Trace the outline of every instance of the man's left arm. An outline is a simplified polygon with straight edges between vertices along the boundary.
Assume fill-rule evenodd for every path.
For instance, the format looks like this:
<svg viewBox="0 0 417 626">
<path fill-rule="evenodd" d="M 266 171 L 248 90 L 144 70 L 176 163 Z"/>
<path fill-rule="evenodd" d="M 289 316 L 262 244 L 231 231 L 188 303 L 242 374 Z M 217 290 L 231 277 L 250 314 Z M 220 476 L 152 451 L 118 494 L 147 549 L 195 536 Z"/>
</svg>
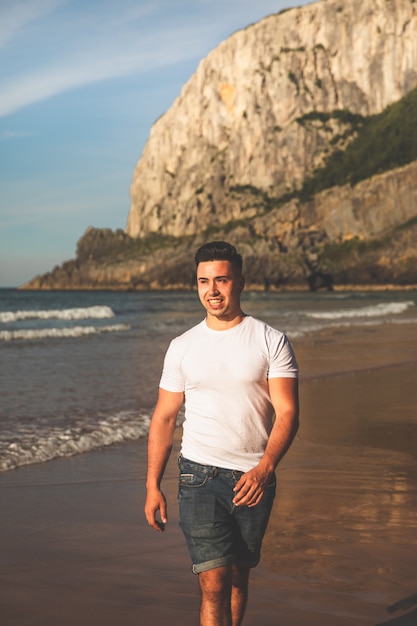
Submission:
<svg viewBox="0 0 417 626">
<path fill-rule="evenodd" d="M 298 382 L 297 378 L 270 378 L 269 383 L 269 391 L 272 404 L 274 408 L 276 417 L 263 457 L 257 466 L 242 476 L 235 488 L 236 495 L 233 501 L 235 505 L 256 506 L 262 498 L 271 476 L 290 446 L 298 430 L 299 422 Z"/>
</svg>

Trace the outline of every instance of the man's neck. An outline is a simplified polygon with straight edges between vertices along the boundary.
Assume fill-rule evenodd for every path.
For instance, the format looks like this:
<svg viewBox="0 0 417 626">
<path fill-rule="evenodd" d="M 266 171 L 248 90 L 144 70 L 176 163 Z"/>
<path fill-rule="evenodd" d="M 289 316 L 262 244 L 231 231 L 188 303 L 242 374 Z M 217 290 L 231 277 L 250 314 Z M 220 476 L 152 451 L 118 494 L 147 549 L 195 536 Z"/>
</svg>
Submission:
<svg viewBox="0 0 417 626">
<path fill-rule="evenodd" d="M 240 324 L 247 315 L 241 311 L 239 313 L 230 318 L 226 318 L 218 317 L 208 314 L 206 317 L 206 323 L 209 328 L 213 330 L 222 331 L 227 330 L 236 326 Z"/>
</svg>

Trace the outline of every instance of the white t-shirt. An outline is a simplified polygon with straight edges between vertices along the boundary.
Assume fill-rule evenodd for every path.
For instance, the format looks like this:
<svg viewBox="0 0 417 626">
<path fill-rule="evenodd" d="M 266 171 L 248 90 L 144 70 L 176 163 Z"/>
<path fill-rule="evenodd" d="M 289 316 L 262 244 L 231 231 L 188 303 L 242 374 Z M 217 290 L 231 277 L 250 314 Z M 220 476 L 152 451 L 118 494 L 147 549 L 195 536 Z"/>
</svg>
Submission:
<svg viewBox="0 0 417 626">
<path fill-rule="evenodd" d="M 262 456 L 272 427 L 274 411 L 268 394 L 268 378 L 297 377 L 298 367 L 290 344 L 285 334 L 248 315 L 237 325 L 228 330 L 218 331 L 209 328 L 205 320 L 172 341 L 166 353 L 160 387 L 170 392 L 185 392 L 185 417 L 181 453 L 187 459 L 203 464 L 246 472 L 257 464 Z"/>
</svg>

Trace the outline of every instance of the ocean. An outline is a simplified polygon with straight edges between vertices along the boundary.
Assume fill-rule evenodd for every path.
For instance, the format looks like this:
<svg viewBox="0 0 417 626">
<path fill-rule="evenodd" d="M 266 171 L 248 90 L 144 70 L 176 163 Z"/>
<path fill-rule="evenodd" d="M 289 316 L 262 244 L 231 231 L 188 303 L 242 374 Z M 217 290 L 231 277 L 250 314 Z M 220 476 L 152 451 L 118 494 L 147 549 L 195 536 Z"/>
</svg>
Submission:
<svg viewBox="0 0 417 626">
<path fill-rule="evenodd" d="M 79 454 L 118 442 L 146 437 L 156 396 L 164 353 L 171 339 L 202 319 L 204 314 L 195 292 L 37 292 L 0 289 L 0 470 L 7 471 L 23 465 L 45 462 L 55 458 Z M 286 333 L 291 340 L 316 334 L 330 328 L 385 324 L 410 324 L 414 334 L 417 327 L 417 291 L 361 291 L 324 293 L 294 292 L 245 292 L 242 301 L 244 311 L 262 319 Z"/>
</svg>

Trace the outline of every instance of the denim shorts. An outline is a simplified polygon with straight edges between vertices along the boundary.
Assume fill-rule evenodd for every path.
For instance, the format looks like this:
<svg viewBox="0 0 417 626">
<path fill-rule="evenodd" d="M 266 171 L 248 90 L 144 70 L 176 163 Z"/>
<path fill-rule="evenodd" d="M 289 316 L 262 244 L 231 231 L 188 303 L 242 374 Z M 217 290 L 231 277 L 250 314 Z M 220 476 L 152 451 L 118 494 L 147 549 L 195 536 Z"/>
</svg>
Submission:
<svg viewBox="0 0 417 626">
<path fill-rule="evenodd" d="M 233 489 L 244 472 L 203 465 L 184 459 L 180 454 L 178 461 L 180 471 L 178 496 L 179 508 L 179 523 L 185 537 L 193 565 L 193 573 L 198 573 L 237 562 L 253 567 L 259 563 L 261 546 L 271 511 L 276 491 L 276 479 L 273 475 L 260 503 L 254 507 L 242 506 L 235 506 L 232 501 L 235 495 Z"/>
</svg>

